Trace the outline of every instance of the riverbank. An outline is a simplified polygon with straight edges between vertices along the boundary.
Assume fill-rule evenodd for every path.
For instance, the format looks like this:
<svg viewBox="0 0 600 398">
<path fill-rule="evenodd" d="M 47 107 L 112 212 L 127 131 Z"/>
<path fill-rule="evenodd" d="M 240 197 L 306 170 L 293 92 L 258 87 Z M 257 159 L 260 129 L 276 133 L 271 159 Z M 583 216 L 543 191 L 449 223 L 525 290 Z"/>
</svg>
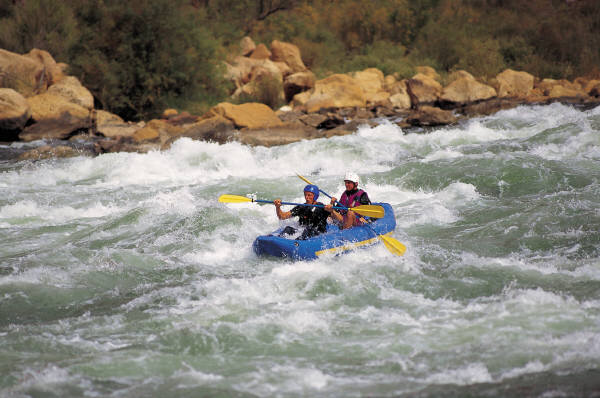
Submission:
<svg viewBox="0 0 600 398">
<path fill-rule="evenodd" d="M 0 92 L 0 142 L 13 142 L 1 157 L 5 159 L 34 159 L 120 152 L 143 152 L 168 149 L 173 142 L 182 137 L 221 143 L 237 141 L 247 145 L 270 146 L 287 144 L 302 140 L 352 134 L 362 125 L 374 126 L 383 119 L 392 121 L 404 129 L 423 128 L 455 124 L 466 118 L 490 114 L 524 104 L 545 104 L 559 102 L 589 109 L 600 104 L 600 81 L 581 77 L 572 81 L 546 79 L 521 71 L 506 70 L 492 78 L 476 78 L 466 71 L 458 71 L 442 78 L 438 72 L 427 66 L 418 67 L 412 78 L 404 79 L 391 75 L 385 76 L 380 70 L 373 68 L 346 74 L 335 74 L 319 79 L 304 65 L 299 49 L 292 44 L 274 40 L 268 49 L 264 44 L 256 45 L 249 37 L 240 42 L 240 54 L 232 56 L 226 65 L 226 76 L 232 83 L 231 101 L 218 104 L 202 115 L 193 115 L 185 111 L 167 109 L 159 119 L 139 122 L 125 121 L 118 116 L 95 108 L 93 95 L 76 77 L 67 75 L 68 66 L 56 63 L 49 53 L 35 49 L 23 56 L 0 49 L 0 68 L 3 77 Z M 273 94 L 288 104 L 275 111 L 265 104 L 254 102 L 235 104 L 242 98 L 258 97 L 262 94 Z M 268 93 L 273 87 L 277 87 L 279 91 Z"/>
</svg>

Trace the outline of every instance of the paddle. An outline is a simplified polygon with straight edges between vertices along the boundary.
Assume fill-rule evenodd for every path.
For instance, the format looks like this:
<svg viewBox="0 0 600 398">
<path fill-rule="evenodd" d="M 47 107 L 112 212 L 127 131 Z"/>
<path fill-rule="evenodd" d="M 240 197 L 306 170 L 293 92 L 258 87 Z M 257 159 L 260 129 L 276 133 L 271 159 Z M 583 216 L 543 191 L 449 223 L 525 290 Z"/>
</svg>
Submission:
<svg viewBox="0 0 600 398">
<path fill-rule="evenodd" d="M 384 211 L 381 206 L 373 205 L 361 205 L 350 209 L 358 214 L 365 216 L 376 218 L 382 218 L 384 215 Z M 236 203 L 253 202 L 273 204 L 273 200 L 265 200 L 249 198 L 244 196 L 224 194 L 219 197 L 218 201 L 225 203 Z M 286 202 L 280 202 L 284 205 L 295 205 L 313 207 L 325 207 L 325 205 L 300 203 Z M 345 207 L 332 207 L 335 209 L 349 209 Z"/>
<path fill-rule="evenodd" d="M 365 225 L 380 238 L 383 242 L 386 248 L 392 253 L 398 256 L 402 256 L 406 250 L 406 246 L 397 240 L 391 237 L 379 234 L 367 223 L 363 225 Z M 315 185 L 304 177 L 296 173 L 297 176 L 308 184 Z M 332 208 L 340 208 L 344 209 L 353 210 L 357 208 L 353 208 L 349 209 L 339 203 L 339 202 L 335 202 L 340 206 Z M 329 194 L 320 189 L 319 190 L 321 193 L 330 198 L 332 198 Z"/>
</svg>

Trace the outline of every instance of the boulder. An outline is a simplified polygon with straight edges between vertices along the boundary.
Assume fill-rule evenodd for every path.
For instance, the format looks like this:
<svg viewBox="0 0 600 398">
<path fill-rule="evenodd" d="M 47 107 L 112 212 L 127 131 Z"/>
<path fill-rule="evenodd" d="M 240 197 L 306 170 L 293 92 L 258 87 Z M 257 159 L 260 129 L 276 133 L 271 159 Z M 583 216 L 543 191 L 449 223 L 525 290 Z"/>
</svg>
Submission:
<svg viewBox="0 0 600 398">
<path fill-rule="evenodd" d="M 126 123 L 119 116 L 103 110 L 98 110 L 94 112 L 95 116 L 95 133 L 108 138 L 125 137 L 132 137 L 135 132 L 145 126 L 145 122 L 135 123 Z"/>
<path fill-rule="evenodd" d="M 244 56 L 248 56 L 256 49 L 256 45 L 255 43 L 250 37 L 246 36 L 240 42 L 241 55 Z"/>
<path fill-rule="evenodd" d="M 435 71 L 435 69 L 429 66 L 418 66 L 414 68 L 417 72 L 417 74 L 421 74 L 439 82 L 441 79 L 440 75 Z"/>
<path fill-rule="evenodd" d="M 292 74 L 286 77 L 283 82 L 283 89 L 286 101 L 286 102 L 290 102 L 296 94 L 306 91 L 311 90 L 315 85 L 316 80 L 314 75 L 310 70 L 305 72 L 300 72 Z"/>
<path fill-rule="evenodd" d="M 600 81 L 598 80 L 592 80 L 587 84 L 585 88 L 585 92 L 587 92 L 589 96 L 596 97 L 600 97 Z"/>
<path fill-rule="evenodd" d="M 31 109 L 26 99 L 20 94 L 13 89 L 5 88 L 0 88 L 0 141 L 11 141 L 17 138 L 16 133 L 23 129 L 25 125 L 31 116 Z"/>
<path fill-rule="evenodd" d="M 257 46 L 255 50 L 253 50 L 250 56 L 251 59 L 257 59 L 259 60 L 270 59 L 270 58 L 272 54 L 271 53 L 265 45 L 261 43 Z"/>
<path fill-rule="evenodd" d="M 352 107 L 366 107 L 366 101 L 364 92 L 355 79 L 350 76 L 342 74 L 334 74 L 324 79 L 316 81 L 314 89 L 310 91 L 303 97 L 303 93 L 296 95 L 293 100 L 294 106 L 305 106 L 307 113 L 317 112 L 321 109 Z"/>
<path fill-rule="evenodd" d="M 293 73 L 306 71 L 307 69 L 302 60 L 299 48 L 291 43 L 287 43 L 275 40 L 271 44 L 271 54 L 272 52 L 271 60 L 277 62 L 284 62 L 289 66 Z"/>
<path fill-rule="evenodd" d="M 409 109 L 411 106 L 411 102 L 408 93 L 404 92 L 405 93 L 401 93 L 390 95 L 389 100 L 391 104 L 394 108 L 405 109 Z"/>
<path fill-rule="evenodd" d="M 161 116 L 162 119 L 166 119 L 167 120 L 172 118 L 178 115 L 179 112 L 176 109 L 170 108 L 164 110 Z"/>
<path fill-rule="evenodd" d="M 239 132 L 239 141 L 244 144 L 255 146 L 263 146 L 270 147 L 280 145 L 284 145 L 303 140 L 308 139 L 320 138 L 325 136 L 325 134 L 313 128 L 297 123 L 291 123 L 276 128 L 260 129 L 250 129 Z"/>
<path fill-rule="evenodd" d="M 44 68 L 42 64 L 36 60 L 25 56 L 0 49 L 0 87 L 11 88 L 18 92 L 25 97 L 29 97 L 38 93 L 46 90 L 48 83 L 48 79 L 44 72 Z"/>
<path fill-rule="evenodd" d="M 259 103 L 247 103 L 239 105 L 224 102 L 217 105 L 212 108 L 203 119 L 219 115 L 233 122 L 236 128 L 258 129 L 263 128 L 280 127 L 282 123 L 273 110 L 266 105 Z"/>
<path fill-rule="evenodd" d="M 481 83 L 477 81 L 471 76 L 465 76 L 457 79 L 444 88 L 440 97 L 441 101 L 453 104 L 460 105 L 467 103 L 490 99 L 497 95 L 496 90 L 492 87 Z"/>
<path fill-rule="evenodd" d="M 180 134 L 171 138 L 163 145 L 163 149 L 167 149 L 174 141 L 182 137 L 187 137 L 196 140 L 210 141 L 222 144 L 228 142 L 234 141 L 238 133 L 235 129 L 233 122 L 219 115 L 200 120 L 190 125 L 186 126 Z"/>
<path fill-rule="evenodd" d="M 76 77 L 72 76 L 65 77 L 57 83 L 48 88 L 48 93 L 50 93 L 64 98 L 68 101 L 88 109 L 94 109 L 94 99 L 90 91 L 82 85 Z"/>
<path fill-rule="evenodd" d="M 437 101 L 443 90 L 442 85 L 432 78 L 423 74 L 419 73 L 406 81 L 408 94 L 411 96 L 411 101 L 413 106 L 417 106 L 420 104 L 431 104 Z"/>
<path fill-rule="evenodd" d="M 33 49 L 28 53 L 23 56 L 32 59 L 42 65 L 46 81 L 48 86 L 50 86 L 57 83 L 63 79 L 65 75 L 64 74 L 65 64 L 57 64 L 51 54 L 44 50 L 37 49 Z"/>
<path fill-rule="evenodd" d="M 367 104 L 376 105 L 383 103 L 390 97 L 390 94 L 384 91 L 384 76 L 382 72 L 375 68 L 369 68 L 362 71 L 352 73 L 352 76 L 357 82 L 363 91 Z"/>
<path fill-rule="evenodd" d="M 445 125 L 457 122 L 457 118 L 451 112 L 435 107 L 427 106 L 423 106 L 413 112 L 406 118 L 406 122 L 413 126 L 434 126 Z"/>
<path fill-rule="evenodd" d="M 63 97 L 50 93 L 44 93 L 28 98 L 27 101 L 31 109 L 32 117 L 35 123 L 27 127 L 19 134 L 19 138 L 26 141 L 30 141 L 40 139 L 65 139 L 77 132 L 84 130 L 89 130 L 93 125 L 93 120 L 89 109 L 83 107 L 69 101 Z"/>
<path fill-rule="evenodd" d="M 496 89 L 499 97 L 524 97 L 528 95 L 533 88 L 534 82 L 534 76 L 526 72 L 522 72 L 507 69 L 496 76 L 497 85 Z"/>
</svg>

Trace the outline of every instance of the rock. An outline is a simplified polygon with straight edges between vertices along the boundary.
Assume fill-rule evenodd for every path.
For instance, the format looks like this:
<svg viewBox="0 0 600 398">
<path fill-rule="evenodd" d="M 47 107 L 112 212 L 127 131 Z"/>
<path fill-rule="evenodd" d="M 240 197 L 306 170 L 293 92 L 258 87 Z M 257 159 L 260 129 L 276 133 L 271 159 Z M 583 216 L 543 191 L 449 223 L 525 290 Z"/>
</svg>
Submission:
<svg viewBox="0 0 600 398">
<path fill-rule="evenodd" d="M 418 66 L 414 69 L 417 71 L 417 74 L 421 74 L 439 82 L 441 79 L 440 75 L 436 72 L 434 68 L 427 66 Z"/>
<path fill-rule="evenodd" d="M 149 124 L 138 130 L 132 135 L 133 142 L 138 143 L 153 141 L 158 141 L 160 137 L 160 134 L 157 128 L 149 123 Z"/>
<path fill-rule="evenodd" d="M 195 115 L 193 115 L 186 111 L 184 111 L 179 114 L 171 117 L 167 120 L 167 123 L 173 126 L 180 126 L 194 123 L 198 121 L 199 117 Z"/>
<path fill-rule="evenodd" d="M 507 69 L 496 76 L 497 85 L 496 89 L 499 97 L 503 98 L 506 97 L 524 97 L 528 95 L 533 88 L 534 82 L 534 76 L 526 72 L 520 72 L 509 69 Z"/>
<path fill-rule="evenodd" d="M 339 74 L 334 74 L 324 79 L 316 81 L 314 89 L 306 93 L 308 98 L 301 97 L 302 93 L 295 96 L 293 100 L 294 106 L 304 106 L 308 113 L 318 112 L 321 109 L 353 107 L 366 107 L 366 101 L 364 93 L 362 89 L 353 78 L 347 75 Z"/>
<path fill-rule="evenodd" d="M 406 122 L 413 126 L 434 126 L 445 125 L 457 122 L 457 118 L 450 112 L 436 107 L 426 106 L 421 106 L 418 110 L 414 111 L 406 118 Z"/>
<path fill-rule="evenodd" d="M 44 50 L 37 49 L 33 49 L 28 53 L 24 55 L 24 56 L 32 59 L 42 65 L 46 81 L 47 86 L 50 86 L 56 84 L 62 80 L 65 76 L 64 71 L 66 64 L 57 64 L 51 54 Z"/>
<path fill-rule="evenodd" d="M 305 72 L 300 72 L 292 74 L 288 76 L 284 79 L 283 85 L 283 89 L 286 101 L 290 102 L 296 94 L 306 91 L 311 90 L 315 85 L 316 80 L 314 75 L 310 70 Z"/>
<path fill-rule="evenodd" d="M 26 99 L 20 94 L 13 89 L 5 88 L 0 88 L 0 141 L 12 141 L 18 138 L 18 132 L 23 129 L 25 125 L 31 116 L 31 109 Z"/>
<path fill-rule="evenodd" d="M 454 71 L 448 75 L 447 82 L 449 84 L 459 79 L 463 78 L 472 80 L 476 80 L 469 72 L 462 70 L 456 70 L 458 71 Z"/>
<path fill-rule="evenodd" d="M 178 111 L 177 110 L 172 108 L 169 108 L 164 110 L 161 116 L 162 119 L 167 119 L 167 120 L 178 115 Z"/>
<path fill-rule="evenodd" d="M 241 55 L 245 56 L 249 56 L 256 48 L 256 44 L 254 42 L 250 37 L 246 36 L 241 40 L 240 45 L 241 51 Z"/>
<path fill-rule="evenodd" d="M 168 149 L 174 141 L 183 137 L 187 137 L 195 140 L 199 140 L 215 142 L 222 144 L 228 142 L 234 141 L 238 134 L 233 123 L 229 120 L 221 116 L 215 116 L 210 118 L 201 120 L 193 124 L 186 126 L 182 132 L 176 136 L 172 137 L 163 144 L 162 149 Z"/>
<path fill-rule="evenodd" d="M 589 96 L 596 97 L 600 97 L 600 81 L 596 80 L 594 80 L 587 84 L 585 90 L 587 92 Z"/>
<path fill-rule="evenodd" d="M 383 91 L 384 80 L 384 76 L 382 72 L 375 68 L 369 68 L 362 71 L 355 72 L 351 74 L 357 83 L 362 89 L 366 97 Z"/>
<path fill-rule="evenodd" d="M 48 83 L 48 79 L 44 72 L 44 68 L 42 64 L 32 58 L 0 49 L 0 87 L 9 88 L 13 89 L 25 97 L 29 97 L 38 93 L 46 90 Z"/>
<path fill-rule="evenodd" d="M 273 110 L 266 105 L 259 103 L 248 103 L 237 105 L 224 102 L 213 107 L 207 114 L 207 118 L 210 117 L 220 115 L 233 122 L 237 128 L 244 128 L 253 129 L 279 127 L 282 123 Z"/>
<path fill-rule="evenodd" d="M 561 85 L 555 85 L 550 91 L 547 95 L 551 98 L 571 98 L 575 97 L 582 98 L 586 97 L 588 95 L 577 89 L 565 87 Z"/>
<path fill-rule="evenodd" d="M 90 91 L 82 85 L 76 77 L 70 76 L 65 77 L 57 83 L 48 88 L 48 93 L 56 95 L 64 98 L 68 101 L 88 109 L 94 109 L 94 99 Z"/>
<path fill-rule="evenodd" d="M 390 95 L 389 100 L 393 107 L 401 109 L 408 109 L 411 107 L 411 103 L 409 95 L 405 92 L 406 93 L 401 93 Z"/>
<path fill-rule="evenodd" d="M 444 88 L 440 97 L 440 101 L 456 105 L 460 105 L 473 102 L 490 99 L 496 96 L 496 90 L 492 87 L 478 82 L 471 77 L 465 76 L 457 79 Z"/>
<path fill-rule="evenodd" d="M 284 145 L 303 140 L 308 139 L 320 138 L 325 136 L 325 134 L 318 131 L 305 125 L 289 124 L 277 128 L 259 129 L 251 129 L 240 131 L 239 138 L 240 142 L 247 145 L 258 146 L 263 146 L 270 147 L 280 145 Z"/>
<path fill-rule="evenodd" d="M 406 81 L 408 94 L 411 96 L 411 102 L 413 107 L 422 104 L 431 104 L 437 101 L 442 92 L 443 89 L 440 83 L 428 76 L 423 74 L 418 74 Z"/>
<path fill-rule="evenodd" d="M 18 160 L 35 160 L 55 158 L 63 158 L 79 156 L 81 155 L 81 152 L 71 147 L 67 146 L 54 146 L 46 145 L 41 147 L 29 150 L 19 155 Z"/>
<path fill-rule="evenodd" d="M 499 111 L 502 110 L 514 108 L 522 103 L 522 101 L 512 98 L 493 98 L 488 100 L 477 103 L 467 104 L 461 109 L 462 113 L 468 116 L 490 115 Z"/>
<path fill-rule="evenodd" d="M 35 123 L 25 128 L 19 135 L 20 140 L 29 141 L 40 139 L 65 139 L 78 132 L 92 128 L 93 122 L 90 110 L 69 101 L 63 97 L 50 93 L 45 93 L 28 98 L 27 101 L 31 109 L 32 117 Z"/>
<path fill-rule="evenodd" d="M 293 73 L 306 71 L 307 69 L 302 60 L 299 48 L 291 43 L 287 43 L 275 40 L 271 44 L 271 60 L 277 62 L 284 62 L 289 66 Z"/>
<path fill-rule="evenodd" d="M 253 50 L 250 56 L 251 59 L 255 59 L 260 60 L 270 59 L 272 54 L 271 53 L 265 45 L 261 43 L 257 46 L 255 50 Z"/>
<path fill-rule="evenodd" d="M 292 74 L 293 74 L 293 72 L 289 66 L 286 63 L 282 62 L 273 62 L 278 69 L 279 69 L 281 73 L 284 78 Z M 311 72 L 307 70 L 307 72 L 313 73 Z M 304 73 L 302 72 L 297 72 L 300 73 Z"/>
</svg>

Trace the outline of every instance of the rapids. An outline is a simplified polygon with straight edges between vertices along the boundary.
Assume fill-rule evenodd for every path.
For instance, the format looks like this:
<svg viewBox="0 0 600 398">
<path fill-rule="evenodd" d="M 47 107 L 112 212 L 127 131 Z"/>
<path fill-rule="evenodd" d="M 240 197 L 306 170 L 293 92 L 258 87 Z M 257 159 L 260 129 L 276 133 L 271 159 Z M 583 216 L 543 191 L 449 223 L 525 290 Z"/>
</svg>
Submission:
<svg viewBox="0 0 600 398">
<path fill-rule="evenodd" d="M 600 394 L 600 107 L 588 111 L 555 103 L 543 106 L 523 106 L 439 129 L 403 131 L 389 120 L 349 136 L 307 141 L 271 148 L 179 140 L 167 151 L 144 154 L 122 153 L 31 162 L 0 161 L 0 396 L 225 397 L 294 397 L 587 396 Z M 342 176 L 347 169 L 356 170 L 372 200 L 392 204 L 398 224 L 392 236 L 409 248 L 403 257 L 392 256 L 383 245 L 303 263 L 256 257 L 250 248 L 255 237 L 279 227 L 273 206 L 253 203 L 225 204 L 217 202 L 219 194 L 255 195 L 259 198 L 303 202 L 303 183 L 294 173 L 304 175 L 326 192 L 339 196 L 343 189 Z"/>
</svg>

